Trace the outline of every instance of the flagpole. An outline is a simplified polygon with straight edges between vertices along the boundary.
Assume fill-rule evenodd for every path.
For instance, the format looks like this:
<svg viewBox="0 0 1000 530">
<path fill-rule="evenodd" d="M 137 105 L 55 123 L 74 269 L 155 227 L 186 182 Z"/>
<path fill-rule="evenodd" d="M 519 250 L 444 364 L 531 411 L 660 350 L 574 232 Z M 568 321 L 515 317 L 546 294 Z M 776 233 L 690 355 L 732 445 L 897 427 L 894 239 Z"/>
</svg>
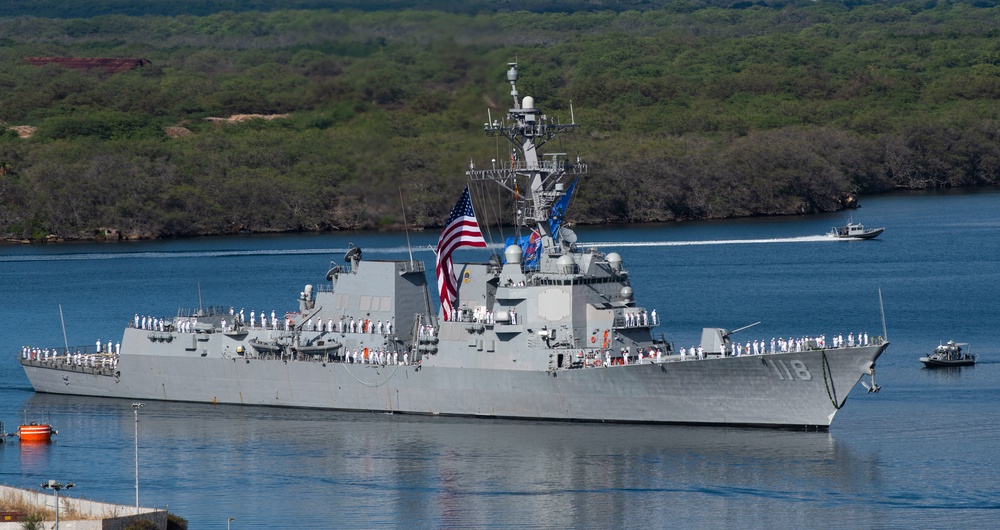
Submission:
<svg viewBox="0 0 1000 530">
<path fill-rule="evenodd" d="M 62 329 L 64 337 L 65 351 L 68 356 L 69 351 L 67 335 L 66 334 L 65 323 L 62 308 L 60 303 L 59 308 L 61 321 L 62 325 Z"/>
<path fill-rule="evenodd" d="M 408 229 L 408 224 L 406 218 L 405 210 L 405 206 L 403 202 L 401 187 L 398 187 L 399 192 L 401 204 L 401 208 L 404 222 L 404 229 L 406 234 L 407 244 L 411 267 L 414 262 L 413 258 Z"/>
</svg>

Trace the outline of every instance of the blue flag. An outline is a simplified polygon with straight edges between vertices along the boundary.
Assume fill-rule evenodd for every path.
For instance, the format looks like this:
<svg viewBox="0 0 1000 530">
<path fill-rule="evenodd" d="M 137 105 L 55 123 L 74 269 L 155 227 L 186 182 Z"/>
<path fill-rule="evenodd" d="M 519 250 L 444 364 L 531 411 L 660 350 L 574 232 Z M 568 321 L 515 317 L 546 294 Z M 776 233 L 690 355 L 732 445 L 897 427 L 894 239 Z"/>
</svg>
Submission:
<svg viewBox="0 0 1000 530">
<path fill-rule="evenodd" d="M 540 237 L 538 230 L 534 230 L 529 236 L 521 236 L 520 238 L 510 237 L 506 238 L 505 243 L 505 248 L 516 243 L 522 250 L 522 261 L 524 269 L 528 270 L 537 269 L 539 262 L 541 250 Z"/>
<path fill-rule="evenodd" d="M 559 230 L 563 222 L 565 213 L 578 180 L 573 181 L 563 196 L 558 199 L 551 209 L 549 222 L 552 235 L 555 240 L 559 240 Z"/>
</svg>

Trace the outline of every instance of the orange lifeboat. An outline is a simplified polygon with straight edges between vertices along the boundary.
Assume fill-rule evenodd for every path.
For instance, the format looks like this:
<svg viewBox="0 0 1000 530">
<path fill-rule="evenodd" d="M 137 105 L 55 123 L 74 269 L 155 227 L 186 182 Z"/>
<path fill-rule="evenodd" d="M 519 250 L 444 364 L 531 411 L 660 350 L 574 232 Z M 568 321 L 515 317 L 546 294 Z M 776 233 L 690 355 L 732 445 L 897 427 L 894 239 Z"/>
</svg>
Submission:
<svg viewBox="0 0 1000 530">
<path fill-rule="evenodd" d="M 26 425 L 22 425 L 18 428 L 17 435 L 22 443 L 47 443 L 51 442 L 51 436 L 58 433 L 49 424 L 38 424 L 33 422 Z"/>
</svg>

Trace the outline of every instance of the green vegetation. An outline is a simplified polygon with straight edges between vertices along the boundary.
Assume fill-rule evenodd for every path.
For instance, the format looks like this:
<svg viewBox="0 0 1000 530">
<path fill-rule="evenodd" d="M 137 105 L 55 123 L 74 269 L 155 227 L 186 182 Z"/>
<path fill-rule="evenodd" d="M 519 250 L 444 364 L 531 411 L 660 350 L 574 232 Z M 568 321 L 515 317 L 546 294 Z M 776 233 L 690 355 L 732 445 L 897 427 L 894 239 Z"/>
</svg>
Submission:
<svg viewBox="0 0 1000 530">
<path fill-rule="evenodd" d="M 44 530 L 45 526 L 43 517 L 38 514 L 31 514 L 22 522 L 21 527 L 24 530 Z"/>
<path fill-rule="evenodd" d="M 167 526 L 167 530 L 187 530 L 188 526 L 188 521 L 185 519 L 175 514 L 168 512 Z"/>
<path fill-rule="evenodd" d="M 126 526 L 124 530 L 157 530 L 157 525 L 152 521 L 145 519 L 139 519 L 131 522 Z"/>
<path fill-rule="evenodd" d="M 807 213 L 840 209 L 847 195 L 907 188 L 1000 184 L 1000 6 L 962 1 L 876 2 L 720 2 L 689 0 L 587 2 L 583 0 L 442 2 L 430 10 L 427 2 L 387 0 L 381 2 L 297 0 L 282 3 L 222 0 L 199 2 L 128 1 L 92 3 L 46 0 L 29 3 L 0 0 L 0 119 L 8 126 L 35 126 L 30 139 L 6 129 L 0 136 L 0 238 L 163 237 L 201 234 L 392 227 L 402 222 L 398 193 L 403 192 L 410 224 L 439 226 L 456 199 L 471 155 L 479 164 L 510 154 L 481 133 L 488 107 L 496 117 L 510 107 L 504 64 L 516 58 L 520 64 L 519 90 L 560 120 L 568 122 L 571 102 L 580 129 L 562 142 L 591 165 L 591 174 L 568 213 L 572 222 L 629 222 Z M 119 74 L 27 64 L 25 56 L 144 57 L 153 65 Z M 205 118 L 288 113 L 288 118 L 227 124 Z"/>
</svg>

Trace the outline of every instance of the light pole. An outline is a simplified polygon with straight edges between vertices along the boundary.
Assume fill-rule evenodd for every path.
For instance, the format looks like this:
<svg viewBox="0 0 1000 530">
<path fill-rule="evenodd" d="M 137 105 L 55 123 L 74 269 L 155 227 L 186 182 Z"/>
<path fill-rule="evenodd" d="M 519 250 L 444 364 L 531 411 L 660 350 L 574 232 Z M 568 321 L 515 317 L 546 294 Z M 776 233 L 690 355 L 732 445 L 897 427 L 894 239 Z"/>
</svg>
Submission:
<svg viewBox="0 0 1000 530">
<path fill-rule="evenodd" d="M 135 402 L 132 405 L 135 417 L 135 483 L 136 505 L 136 515 L 139 515 L 139 484 L 138 461 L 138 409 L 143 406 L 143 403 Z"/>
<path fill-rule="evenodd" d="M 62 484 L 50 479 L 47 483 L 42 483 L 40 486 L 44 489 L 53 489 L 55 492 L 55 530 L 58 530 L 59 526 L 59 491 L 62 489 L 68 489 L 73 488 L 76 484 L 70 483 Z"/>
<path fill-rule="evenodd" d="M 229 530 L 231 522 L 235 520 L 235 518 L 233 517 L 229 517 L 227 521 L 227 530 Z"/>
</svg>

